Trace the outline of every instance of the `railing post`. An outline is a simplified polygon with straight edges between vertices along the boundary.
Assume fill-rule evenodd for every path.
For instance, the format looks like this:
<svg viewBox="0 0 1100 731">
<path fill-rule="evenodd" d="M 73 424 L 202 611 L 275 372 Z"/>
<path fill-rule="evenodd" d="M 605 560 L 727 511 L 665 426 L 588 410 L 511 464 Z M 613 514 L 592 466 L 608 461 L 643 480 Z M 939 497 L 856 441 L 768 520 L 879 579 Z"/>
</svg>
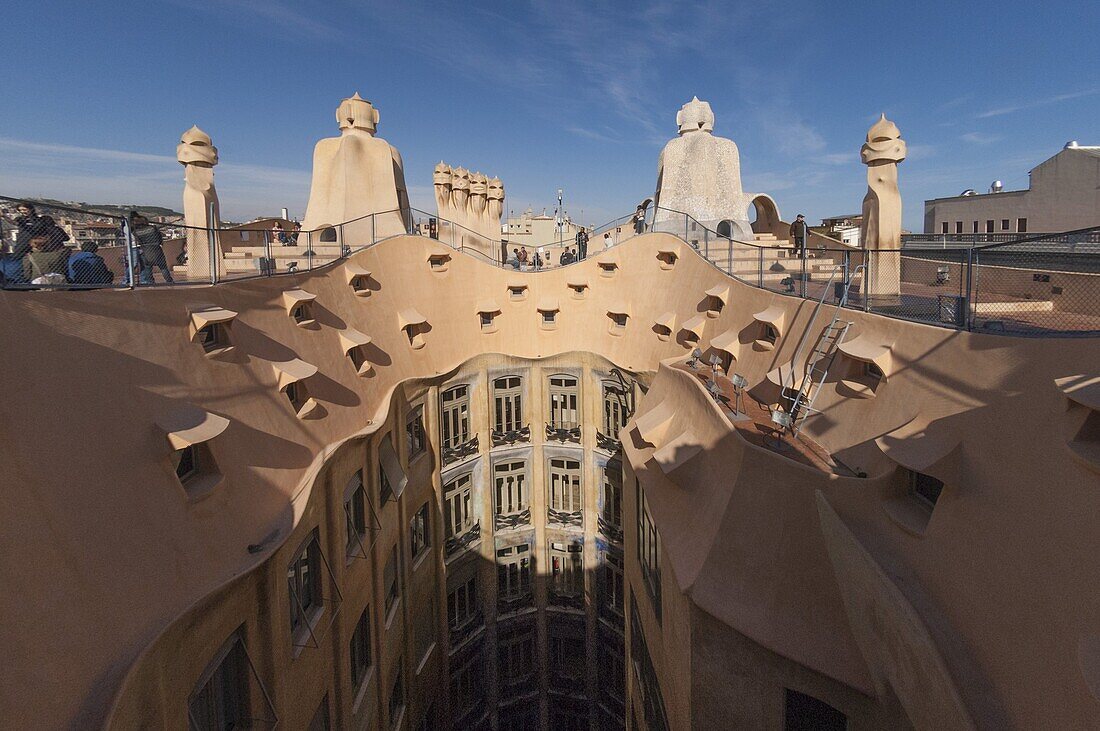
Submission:
<svg viewBox="0 0 1100 731">
<path fill-rule="evenodd" d="M 688 226 L 688 216 L 685 212 L 684 217 L 684 241 L 690 241 Z"/>
<path fill-rule="evenodd" d="M 731 276 L 733 276 L 733 242 L 732 238 L 727 239 L 728 243 L 727 273 Z"/>
<path fill-rule="evenodd" d="M 844 276 L 843 285 L 843 291 L 841 299 L 841 306 L 845 306 L 847 303 L 849 293 L 851 285 L 851 276 L 850 251 L 844 250 L 842 262 Z"/>
<path fill-rule="evenodd" d="M 137 285 L 138 272 L 136 271 L 134 255 L 134 248 L 135 244 L 130 220 L 123 218 L 123 229 L 125 233 L 126 258 L 127 274 L 127 279 L 130 289 L 134 289 Z"/>
<path fill-rule="evenodd" d="M 217 284 L 217 257 L 218 257 L 216 233 L 214 226 L 214 204 L 211 202 L 208 209 L 208 248 L 210 271 L 210 280 L 211 284 Z"/>
<path fill-rule="evenodd" d="M 704 228 L 704 257 L 710 262 L 709 251 L 709 230 Z"/>
<path fill-rule="evenodd" d="M 975 252 L 974 248 L 968 248 L 967 253 L 966 276 L 966 299 L 965 303 L 966 311 L 965 328 L 972 331 L 973 321 L 974 304 L 973 299 L 974 295 L 973 288 L 973 268 Z"/>
<path fill-rule="evenodd" d="M 312 235 L 313 231 L 309 231 L 307 234 L 307 247 L 306 251 L 307 261 L 307 271 L 311 271 L 312 269 L 313 246 L 312 245 Z"/>
<path fill-rule="evenodd" d="M 760 288 L 764 288 L 764 262 L 763 247 L 758 247 L 758 285 Z"/>
<path fill-rule="evenodd" d="M 264 276 L 271 276 L 273 272 L 274 262 L 273 240 L 269 237 L 265 236 L 265 259 L 260 274 Z"/>
<path fill-rule="evenodd" d="M 870 290 L 872 279 L 872 250 L 864 248 L 864 268 L 862 288 L 863 308 L 865 312 L 870 310 L 870 298 L 871 300 Z"/>
<path fill-rule="evenodd" d="M 376 244 L 376 226 L 375 213 L 371 213 L 371 234 L 370 239 L 371 245 Z"/>
<path fill-rule="evenodd" d="M 806 298 L 807 289 L 806 284 L 806 279 L 807 271 L 806 267 L 807 263 L 807 244 L 804 239 L 804 243 L 801 249 L 800 276 L 800 285 L 799 290 L 801 298 Z"/>
</svg>

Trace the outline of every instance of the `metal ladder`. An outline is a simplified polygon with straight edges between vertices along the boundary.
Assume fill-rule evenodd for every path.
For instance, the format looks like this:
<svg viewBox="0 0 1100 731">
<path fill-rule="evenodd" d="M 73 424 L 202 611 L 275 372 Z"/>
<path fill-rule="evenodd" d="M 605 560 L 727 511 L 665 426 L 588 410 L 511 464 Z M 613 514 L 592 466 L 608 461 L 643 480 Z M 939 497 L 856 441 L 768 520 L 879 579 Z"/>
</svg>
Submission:
<svg viewBox="0 0 1100 731">
<path fill-rule="evenodd" d="M 806 417 L 817 412 L 813 407 L 821 385 L 824 381 L 835 358 L 837 346 L 842 341 L 852 323 L 839 318 L 846 304 L 851 286 L 856 274 L 864 267 L 861 263 L 850 275 L 845 273 L 846 279 L 842 295 L 835 305 L 831 320 L 818 339 L 807 361 L 802 380 L 797 387 L 797 394 L 793 397 L 787 396 L 789 413 L 792 420 L 792 432 L 797 435 Z M 824 292 L 814 311 L 792 360 L 790 390 L 794 390 L 794 367 L 805 341 L 805 338 L 812 328 L 820 310 L 824 305 L 831 284 L 839 267 L 832 274 Z"/>
</svg>

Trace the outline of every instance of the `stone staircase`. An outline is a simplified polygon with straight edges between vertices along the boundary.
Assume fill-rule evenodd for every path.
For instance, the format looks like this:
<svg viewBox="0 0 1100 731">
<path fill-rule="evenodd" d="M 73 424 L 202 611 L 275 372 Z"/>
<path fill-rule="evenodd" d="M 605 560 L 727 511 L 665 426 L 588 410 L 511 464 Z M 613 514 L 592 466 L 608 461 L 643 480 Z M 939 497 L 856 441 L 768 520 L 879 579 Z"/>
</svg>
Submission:
<svg viewBox="0 0 1100 731">
<path fill-rule="evenodd" d="M 222 254 L 221 274 L 227 276 L 259 273 L 259 260 L 267 255 L 268 249 L 263 246 L 236 246 Z M 303 245 L 284 246 L 278 245 L 270 247 L 270 255 L 275 261 L 275 272 L 285 272 L 291 262 L 296 262 L 299 270 L 305 270 L 309 267 L 310 259 L 307 246 Z M 332 243 L 321 244 L 315 243 L 312 247 L 313 253 L 311 265 L 315 268 L 331 262 L 339 258 L 341 254 L 341 245 Z M 175 266 L 173 272 L 186 275 L 187 266 Z"/>
<path fill-rule="evenodd" d="M 743 244 L 733 243 L 732 250 L 727 240 L 698 241 L 699 252 L 721 269 L 752 284 L 763 282 L 766 287 L 775 288 L 786 278 L 798 275 L 801 271 L 801 260 L 795 256 L 790 241 L 778 239 L 773 233 L 759 233 L 754 235 L 755 243 L 766 248 L 762 250 Z M 806 270 L 810 281 L 827 281 L 837 263 L 830 258 L 824 258 L 812 251 L 806 263 Z M 762 263 L 764 272 L 762 278 L 759 271 Z"/>
</svg>

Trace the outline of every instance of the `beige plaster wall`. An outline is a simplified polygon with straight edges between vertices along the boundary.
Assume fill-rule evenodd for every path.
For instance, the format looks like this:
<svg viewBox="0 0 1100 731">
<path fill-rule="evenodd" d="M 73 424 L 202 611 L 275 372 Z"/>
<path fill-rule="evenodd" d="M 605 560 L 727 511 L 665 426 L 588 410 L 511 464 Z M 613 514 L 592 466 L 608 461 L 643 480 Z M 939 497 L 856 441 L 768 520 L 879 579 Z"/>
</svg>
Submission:
<svg viewBox="0 0 1100 731">
<path fill-rule="evenodd" d="M 0 692 L 0 715 L 19 725 L 91 727 L 102 724 L 127 673 L 144 649 L 214 594 L 291 546 L 306 521 L 314 478 L 336 445 L 384 420 L 392 390 L 405 378 L 446 373 L 475 354 L 496 351 L 533 359 L 570 351 L 592 351 L 632 371 L 652 370 L 659 359 L 685 352 L 675 339 L 662 343 L 651 330 L 654 318 L 671 309 L 678 324 L 705 311 L 703 291 L 729 279 L 684 247 L 673 270 L 660 269 L 656 249 L 673 238 L 654 234 L 629 239 L 613 277 L 602 277 L 594 257 L 571 267 L 531 274 L 495 269 L 454 253 L 445 271 L 431 271 L 427 255 L 447 248 L 418 237 L 397 237 L 355 256 L 352 262 L 373 271 L 370 297 L 355 296 L 340 264 L 300 275 L 203 287 L 129 291 L 0 293 L 0 337 L 19 346 L 4 349 L 0 366 L 11 382 L 0 437 L 6 445 L 7 504 L 0 539 L 10 590 L 0 600 L 6 622 L 0 632 L 10 679 Z M 1052 385 L 1053 378 L 1094 369 L 1096 347 L 1093 341 L 1032 341 L 964 334 L 852 312 L 860 331 L 894 343 L 900 369 L 872 401 L 826 397 L 812 432 L 832 450 L 850 450 L 866 468 L 886 469 L 885 457 L 873 458 L 868 440 L 907 421 L 917 411 L 945 418 L 982 437 L 965 446 L 966 475 L 951 487 L 924 540 L 899 530 L 862 482 L 831 494 L 840 515 L 880 558 L 920 587 L 964 648 L 1013 723 L 1084 722 L 1097 712 L 1071 648 L 1100 623 L 1096 597 L 1087 590 L 1097 551 L 1095 476 L 1064 456 L 1064 400 Z M 731 328 L 745 334 L 735 367 L 754 383 L 790 357 L 813 304 L 731 283 L 731 303 L 704 329 L 703 342 Z M 225 479 L 208 497 L 190 503 L 171 470 L 169 445 L 156 423 L 187 402 L 230 419 L 230 427 L 210 444 Z M 232 326 L 233 353 L 209 358 L 188 337 L 188 307 L 211 303 L 239 312 Z M 314 419 L 299 420 L 277 389 L 271 363 L 294 357 L 319 366 L 307 386 L 321 406 Z M 754 350 L 752 314 L 773 305 L 788 313 L 783 335 L 775 350 Z M 348 326 L 369 334 L 374 376 L 361 378 L 340 348 L 338 332 Z M 280 293 L 296 284 L 317 295 L 314 328 L 299 327 L 287 316 Z M 412 349 L 395 313 L 413 306 L 430 322 L 423 349 Z M 496 333 L 481 333 L 475 302 L 492 295 L 502 308 Z M 536 306 L 543 297 L 556 297 L 561 310 L 556 330 L 541 330 Z M 607 310 L 625 300 L 633 309 L 625 335 L 609 334 Z M 585 299 L 575 300 L 565 282 L 582 271 L 590 286 Z M 793 556 L 815 551 L 813 537 L 792 535 Z M 525 300 L 510 302 L 506 285 L 517 279 L 529 284 Z M 758 493 L 775 479 L 760 468 Z M 276 533 L 259 555 L 246 549 Z"/>
</svg>

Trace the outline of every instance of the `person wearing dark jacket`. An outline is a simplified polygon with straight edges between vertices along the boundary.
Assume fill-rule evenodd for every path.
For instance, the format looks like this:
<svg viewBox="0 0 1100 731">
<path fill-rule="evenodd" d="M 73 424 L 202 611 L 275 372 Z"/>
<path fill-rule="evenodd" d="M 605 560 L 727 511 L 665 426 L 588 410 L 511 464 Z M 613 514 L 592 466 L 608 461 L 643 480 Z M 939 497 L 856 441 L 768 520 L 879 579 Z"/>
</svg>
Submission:
<svg viewBox="0 0 1100 731">
<path fill-rule="evenodd" d="M 139 284 L 154 284 L 154 268 L 158 268 L 162 271 L 165 282 L 170 283 L 174 281 L 163 250 L 163 237 L 159 230 L 154 226 L 141 214 L 134 212 L 131 216 L 131 231 L 140 253 L 140 261 Z"/>
<path fill-rule="evenodd" d="M 804 256 L 805 252 L 806 240 L 808 228 L 803 214 L 798 214 L 795 221 L 790 225 L 790 235 L 796 256 L 800 258 Z"/>
<path fill-rule="evenodd" d="M 68 277 L 71 283 L 81 285 L 101 285 L 112 284 L 114 276 L 101 256 L 97 253 L 98 245 L 91 241 L 81 243 L 81 251 L 71 256 L 68 261 Z"/>
</svg>

